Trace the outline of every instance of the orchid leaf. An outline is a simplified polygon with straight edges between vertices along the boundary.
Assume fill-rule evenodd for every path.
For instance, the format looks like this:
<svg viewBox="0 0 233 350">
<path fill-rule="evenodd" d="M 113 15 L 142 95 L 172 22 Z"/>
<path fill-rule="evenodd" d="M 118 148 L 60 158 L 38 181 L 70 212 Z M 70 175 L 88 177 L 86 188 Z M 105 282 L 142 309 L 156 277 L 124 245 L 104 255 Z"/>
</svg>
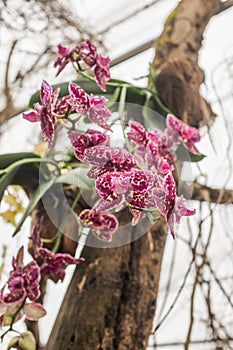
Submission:
<svg viewBox="0 0 233 350">
<path fill-rule="evenodd" d="M 155 129 L 157 128 L 161 130 L 164 130 L 166 126 L 166 122 L 165 119 L 160 116 L 161 115 L 157 113 L 155 107 L 155 102 L 154 98 L 152 94 L 148 94 L 147 98 L 144 104 L 142 114 L 143 112 L 144 121 L 146 127 L 148 128 Z"/>
<path fill-rule="evenodd" d="M 121 89 L 123 86 L 127 86 L 127 92 L 128 90 L 127 98 L 126 102 L 131 103 L 140 104 L 138 105 L 143 105 L 146 97 L 145 88 L 136 87 L 127 82 L 120 80 L 114 79 L 110 79 L 106 84 L 106 92 L 104 92 L 98 87 L 94 81 L 86 79 L 82 77 L 74 81 L 74 82 L 80 85 L 88 94 L 99 95 L 105 96 L 109 101 L 119 102 L 119 97 L 120 93 L 119 88 Z M 68 95 L 69 82 L 65 82 L 60 84 L 52 85 L 53 89 L 60 88 L 59 98 Z M 40 102 L 40 92 L 39 90 L 31 96 L 29 103 L 29 108 L 33 108 L 34 103 Z"/>
<path fill-rule="evenodd" d="M 42 159 L 41 157 L 35 154 L 31 153 L 16 153 L 12 154 L 4 154 L 0 155 L 0 202 L 5 190 L 8 186 L 13 184 L 17 185 L 26 186 L 32 186 L 30 187 L 38 186 L 39 180 L 43 180 L 50 177 L 50 173 L 47 167 L 47 163 L 51 163 L 51 161 Z M 44 162 L 43 166 L 40 165 Z"/>
<path fill-rule="evenodd" d="M 71 185 L 79 187 L 81 189 L 90 190 L 88 189 L 94 188 L 95 182 L 94 180 L 89 178 L 87 174 L 90 169 L 89 167 L 84 166 L 80 166 L 70 171 L 66 174 L 60 176 L 56 178 L 56 183 L 59 183 Z"/>
<path fill-rule="evenodd" d="M 14 237 L 20 230 L 21 230 L 22 226 L 27 218 L 29 216 L 40 200 L 44 195 L 52 186 L 54 183 L 56 178 L 55 177 L 51 177 L 49 181 L 45 182 L 42 182 L 35 192 L 34 193 L 30 200 L 28 205 L 15 230 L 13 234 Z"/>
<path fill-rule="evenodd" d="M 195 154 L 190 152 L 181 144 L 180 144 L 176 153 L 177 155 L 177 159 L 182 161 L 193 162 L 198 162 L 205 158 L 206 156 L 202 154 Z"/>
</svg>

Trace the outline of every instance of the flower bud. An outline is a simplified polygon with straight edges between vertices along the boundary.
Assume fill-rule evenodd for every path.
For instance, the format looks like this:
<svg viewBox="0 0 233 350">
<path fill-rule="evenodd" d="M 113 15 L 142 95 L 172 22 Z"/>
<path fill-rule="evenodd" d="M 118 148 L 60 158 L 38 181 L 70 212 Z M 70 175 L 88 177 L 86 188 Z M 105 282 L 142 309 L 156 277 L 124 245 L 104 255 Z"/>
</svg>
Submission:
<svg viewBox="0 0 233 350">
<path fill-rule="evenodd" d="M 36 343 L 35 339 L 33 335 L 30 331 L 26 331 L 19 336 L 14 337 L 10 342 L 7 348 L 7 350 L 11 350 L 9 349 L 15 348 L 19 350 L 36 350 Z"/>
</svg>

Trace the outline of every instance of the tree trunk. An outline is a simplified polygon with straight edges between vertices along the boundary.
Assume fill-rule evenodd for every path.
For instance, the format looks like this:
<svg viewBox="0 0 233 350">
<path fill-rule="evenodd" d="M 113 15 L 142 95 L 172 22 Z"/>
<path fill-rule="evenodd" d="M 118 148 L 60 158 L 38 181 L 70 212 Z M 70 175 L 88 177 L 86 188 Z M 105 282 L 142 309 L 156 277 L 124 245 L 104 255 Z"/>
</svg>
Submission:
<svg viewBox="0 0 233 350">
<path fill-rule="evenodd" d="M 151 329 L 155 311 L 160 271 L 166 238 L 166 227 L 163 222 L 159 222 L 149 232 L 139 239 L 129 244 L 116 248 L 105 249 L 85 247 L 82 255 L 86 262 L 78 266 L 69 287 L 45 350 L 141 350 L 146 348 Z M 213 115 L 209 106 L 199 94 L 199 87 L 203 80 L 203 73 L 198 67 L 198 52 L 201 46 L 203 32 L 210 18 L 219 11 L 220 5 L 219 0 L 183 0 L 172 13 L 167 20 L 163 33 L 156 41 L 156 54 L 153 64 L 157 72 L 157 89 L 162 100 L 176 115 L 196 126 L 202 121 L 209 122 Z M 136 233 L 132 229 L 132 236 Z"/>
<path fill-rule="evenodd" d="M 165 24 L 164 30 L 160 37 L 155 41 L 156 54 L 153 63 L 157 73 L 156 86 L 159 96 L 163 102 L 176 116 L 182 118 L 186 123 L 198 127 L 202 123 L 210 125 L 213 120 L 214 115 L 208 103 L 202 97 L 199 92 L 200 86 L 204 80 L 204 76 L 203 72 L 198 65 L 198 52 L 201 47 L 204 31 L 211 17 L 220 12 L 221 5 L 220 0 L 182 0 L 168 18 Z"/>
<path fill-rule="evenodd" d="M 104 249 L 85 247 L 82 255 L 87 260 L 77 268 L 70 284 L 46 349 L 92 350 L 131 349 L 140 350 L 146 348 L 153 320 L 158 286 L 158 279 L 161 263 L 161 259 L 166 238 L 166 225 L 161 221 L 151 229 L 146 235 L 130 244 L 115 248 Z"/>
</svg>

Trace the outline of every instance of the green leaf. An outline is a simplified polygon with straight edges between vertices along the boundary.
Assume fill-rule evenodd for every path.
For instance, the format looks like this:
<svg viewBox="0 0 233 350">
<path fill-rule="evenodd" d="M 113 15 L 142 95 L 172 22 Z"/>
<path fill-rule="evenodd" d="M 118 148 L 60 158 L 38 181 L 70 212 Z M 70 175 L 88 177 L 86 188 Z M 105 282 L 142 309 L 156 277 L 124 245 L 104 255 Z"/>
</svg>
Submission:
<svg viewBox="0 0 233 350">
<path fill-rule="evenodd" d="M 90 169 L 89 167 L 84 166 L 80 166 L 70 171 L 66 174 L 60 176 L 56 179 L 55 183 L 59 183 L 76 186 L 82 189 L 88 190 L 94 188 L 95 182 L 94 180 L 89 178 L 87 174 Z"/>
<path fill-rule="evenodd" d="M 156 87 L 156 79 L 157 75 L 156 77 L 156 72 L 154 67 L 152 63 L 150 65 L 150 71 L 149 69 L 150 75 L 150 79 L 153 85 L 153 87 Z"/>
<path fill-rule="evenodd" d="M 114 105 L 119 99 L 121 88 L 119 87 L 117 87 L 110 97 L 108 99 L 108 104 L 107 102 L 108 108 L 112 108 Z"/>
<path fill-rule="evenodd" d="M 4 175 L 0 178 L 0 203 L 1 201 L 6 188 L 11 184 L 13 183 L 13 179 L 17 171 L 17 168 L 13 169 L 9 172 Z"/>
<path fill-rule="evenodd" d="M 9 165 L 4 169 L 0 170 L 0 203 L 5 189 L 11 184 L 23 185 L 22 184 L 22 182 L 17 179 L 17 173 L 21 167 L 21 166 L 32 163 L 34 166 L 36 162 L 41 162 L 41 159 L 37 157 L 38 158 L 30 158 L 18 160 L 15 162 Z M 32 174 L 24 173 L 24 179 L 25 177 L 28 181 L 28 176 L 32 175 Z M 31 171 L 35 170 L 33 166 L 32 167 Z M 30 185 L 30 183 L 31 178 L 28 182 Z M 37 171 L 38 173 L 38 168 Z"/>
<path fill-rule="evenodd" d="M 197 155 L 199 154 L 194 154 L 190 152 L 191 163 L 192 162 L 198 162 L 205 158 L 207 156 L 203 154 Z"/>
<path fill-rule="evenodd" d="M 28 158 L 42 158 L 38 155 L 30 152 L 21 152 L 17 153 L 14 153 L 0 154 L 0 169 L 3 169 L 12 164 L 16 162 L 17 161 Z"/>
<path fill-rule="evenodd" d="M 126 81 L 114 79 L 110 79 L 106 84 L 106 90 L 107 91 L 103 92 L 94 81 L 82 77 L 73 81 L 79 85 L 89 94 L 98 95 L 102 95 L 110 100 L 113 98 L 115 102 L 119 102 L 119 89 L 126 85 L 128 89 L 129 88 L 128 92 L 128 97 L 127 102 L 131 103 L 144 104 L 146 95 L 145 93 L 145 89 L 143 88 L 136 87 Z M 68 95 L 68 90 L 69 82 L 64 82 L 64 83 L 52 85 L 53 89 L 60 88 L 59 98 Z M 30 99 L 29 104 L 29 108 L 33 108 L 34 103 L 40 102 L 40 92 L 39 90 L 33 94 Z"/>
<path fill-rule="evenodd" d="M 40 184 L 40 185 L 34 193 L 30 200 L 28 205 L 16 228 L 13 234 L 14 237 L 19 231 L 20 231 L 22 226 L 27 218 L 29 216 L 40 200 L 44 195 L 52 186 L 55 182 L 56 179 L 57 178 L 53 177 L 48 181 Z"/>
<path fill-rule="evenodd" d="M 205 158 L 206 156 L 202 154 L 198 155 L 190 152 L 183 146 L 185 145 L 180 144 L 178 148 L 176 153 L 177 155 L 177 159 L 182 161 L 193 162 L 198 162 Z"/>
<path fill-rule="evenodd" d="M 91 93 L 94 95 L 103 95 L 108 98 L 107 96 L 111 96 L 114 92 L 117 86 L 117 84 L 113 81 L 112 80 L 112 84 L 108 83 L 106 85 L 106 92 L 103 92 L 94 81 L 81 77 L 80 79 L 74 80 L 74 82 L 80 85 L 86 92 L 90 94 Z M 69 86 L 69 82 L 64 82 L 64 83 L 52 85 L 54 91 L 56 88 L 60 88 L 59 98 L 60 98 L 69 94 L 68 88 Z M 40 90 L 39 90 L 33 94 L 30 99 L 29 104 L 29 108 L 33 108 L 34 103 L 40 102 Z"/>
<path fill-rule="evenodd" d="M 10 184 L 15 184 L 23 186 L 27 185 L 30 186 L 38 186 L 39 170 L 39 164 L 41 161 L 41 157 L 33 153 L 27 152 L 22 152 L 18 153 L 0 154 L 0 193 L 3 185 L 5 190 L 7 182 Z M 50 175 L 46 166 L 43 167 L 44 174 Z M 0 198 L 1 201 L 1 195 Z"/>
<path fill-rule="evenodd" d="M 151 95 L 153 94 L 148 94 L 148 95 L 143 107 L 143 112 L 142 112 L 144 119 L 145 123 L 145 127 L 148 128 L 154 129 L 157 128 L 161 130 L 164 130 L 166 126 L 166 122 L 164 117 L 163 119 L 156 111 L 155 106 L 155 101 L 153 96 Z"/>
<path fill-rule="evenodd" d="M 38 185 L 39 181 L 39 173 L 41 181 L 42 180 L 50 177 L 50 173 L 47 167 L 47 163 L 51 163 L 56 166 L 57 166 L 53 161 L 41 159 L 39 156 L 33 155 L 33 158 L 27 158 L 14 161 L 16 162 L 11 163 L 5 168 L 0 170 L 0 202 L 1 202 L 3 194 L 6 188 L 10 185 L 15 184 L 13 185 L 29 186 L 33 187 Z M 2 155 L 2 159 L 6 158 L 5 157 L 7 155 Z M 11 161 L 12 161 L 16 158 L 12 156 Z M 9 163 L 10 161 L 5 161 L 5 164 Z M 40 167 L 41 163 L 45 163 L 44 165 Z M 22 153 L 19 154 L 22 155 Z"/>
</svg>

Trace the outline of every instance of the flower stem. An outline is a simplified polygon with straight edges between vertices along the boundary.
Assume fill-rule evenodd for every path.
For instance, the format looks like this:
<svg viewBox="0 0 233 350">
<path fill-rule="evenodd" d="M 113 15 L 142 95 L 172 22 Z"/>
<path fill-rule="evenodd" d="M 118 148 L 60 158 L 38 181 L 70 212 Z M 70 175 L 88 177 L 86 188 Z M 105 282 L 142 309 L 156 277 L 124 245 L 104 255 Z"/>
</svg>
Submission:
<svg viewBox="0 0 233 350">
<path fill-rule="evenodd" d="M 64 217 L 60 226 L 54 238 L 55 242 L 55 243 L 52 250 L 55 254 L 58 250 L 60 245 L 62 234 L 62 232 L 67 221 L 68 217 L 68 215 Z M 81 196 L 81 194 L 80 189 L 79 191 L 73 202 L 71 207 L 71 211 L 73 211 L 75 207 Z"/>
<path fill-rule="evenodd" d="M 23 299 L 22 303 L 16 311 L 11 317 L 12 320 L 11 321 L 9 328 L 2 334 L 0 338 L 1 340 L 2 342 L 3 340 L 3 339 L 7 333 L 11 331 L 19 334 L 21 333 L 13 329 L 13 325 L 16 319 L 20 312 L 23 308 L 26 302 L 26 298 L 24 298 L 24 301 Z"/>
<path fill-rule="evenodd" d="M 127 87 L 128 86 L 124 85 L 121 90 L 118 113 L 118 118 L 119 118 L 121 122 L 122 130 L 125 142 L 126 147 L 131 153 L 131 147 L 125 132 L 125 121 L 124 119 L 125 105 L 127 93 Z"/>
</svg>

